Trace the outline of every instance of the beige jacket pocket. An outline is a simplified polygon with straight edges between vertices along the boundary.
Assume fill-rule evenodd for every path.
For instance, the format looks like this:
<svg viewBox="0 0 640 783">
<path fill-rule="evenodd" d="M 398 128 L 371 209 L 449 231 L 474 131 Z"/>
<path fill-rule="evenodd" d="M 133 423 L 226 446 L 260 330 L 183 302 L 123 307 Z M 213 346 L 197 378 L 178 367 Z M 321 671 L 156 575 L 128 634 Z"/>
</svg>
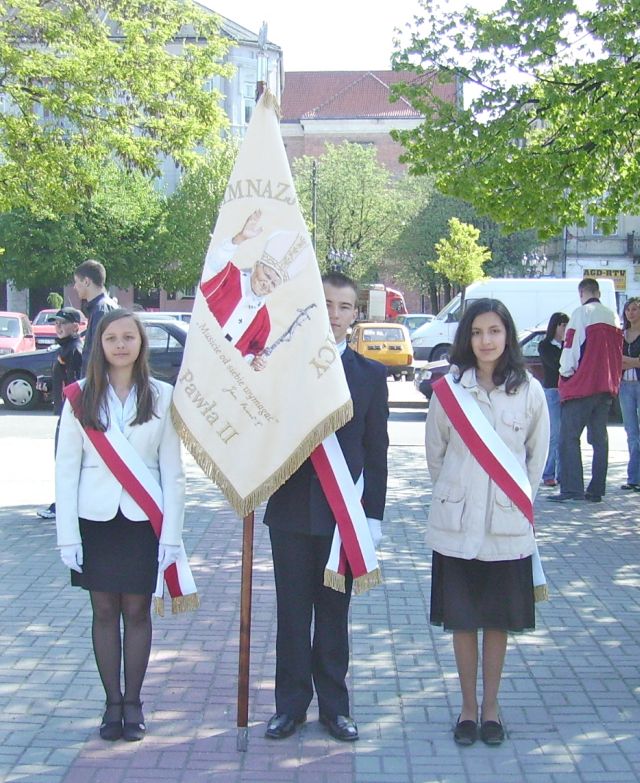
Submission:
<svg viewBox="0 0 640 783">
<path fill-rule="evenodd" d="M 434 487 L 429 518 L 430 525 L 437 529 L 451 531 L 461 531 L 463 514 L 465 506 L 465 491 L 462 486 L 443 483 L 438 483 Z"/>
<path fill-rule="evenodd" d="M 503 491 L 496 487 L 494 507 L 490 522 L 490 533 L 503 536 L 522 536 L 527 534 L 530 524 L 528 520 Z"/>
</svg>

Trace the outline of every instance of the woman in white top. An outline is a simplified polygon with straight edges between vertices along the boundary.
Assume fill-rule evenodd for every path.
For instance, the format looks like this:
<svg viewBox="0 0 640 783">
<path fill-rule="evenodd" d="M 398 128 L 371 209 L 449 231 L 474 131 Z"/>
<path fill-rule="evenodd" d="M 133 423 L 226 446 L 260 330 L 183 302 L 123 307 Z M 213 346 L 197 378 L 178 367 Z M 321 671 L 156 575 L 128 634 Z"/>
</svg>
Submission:
<svg viewBox="0 0 640 783">
<path fill-rule="evenodd" d="M 132 312 L 120 309 L 109 312 L 99 322 L 85 380 L 67 395 L 75 399 L 73 408 L 68 398 L 62 413 L 56 462 L 57 534 L 62 560 L 71 570 L 71 584 L 89 590 L 93 612 L 92 638 L 97 667 L 106 693 L 106 709 L 99 732 L 103 740 L 142 740 L 145 730 L 140 694 L 149 658 L 152 632 L 150 607 L 158 573 L 176 561 L 180 550 L 184 510 L 184 479 L 179 440 L 170 417 L 172 387 L 149 377 L 147 333 Z M 146 514 L 116 478 L 86 431 L 108 435 L 112 431 L 126 438 L 123 453 L 131 444 L 130 463 L 142 461 L 150 481 L 161 486 L 163 521 L 159 540 Z M 124 692 L 120 685 L 121 657 L 124 661 Z M 121 617 L 124 625 L 124 637 L 120 631 Z M 126 453 L 118 455 L 126 461 Z"/>
<path fill-rule="evenodd" d="M 498 692 L 509 633 L 535 628 L 532 556 L 535 548 L 534 529 L 520 507 L 498 486 L 468 446 L 459 420 L 454 426 L 437 394 L 431 398 L 426 426 L 426 455 L 433 486 L 426 541 L 433 548 L 430 622 L 453 632 L 453 643 L 462 695 L 462 708 L 453 735 L 459 745 L 472 745 L 478 737 L 478 703 L 476 694 L 478 667 L 478 631 L 482 628 L 482 669 L 483 689 L 479 737 L 487 744 L 498 745 L 505 739 L 498 707 Z M 513 457 L 534 495 L 542 474 L 549 441 L 549 419 L 542 385 L 525 370 L 513 320 L 505 306 L 499 300 L 481 299 L 470 303 L 458 327 L 451 353 L 453 381 L 461 386 L 459 393 L 468 412 L 484 416 Z"/>
<path fill-rule="evenodd" d="M 622 367 L 623 372 L 619 395 L 620 406 L 628 444 L 629 458 L 627 469 L 627 482 L 620 487 L 624 490 L 631 490 L 640 491 L 640 331 L 640 297 L 631 297 L 626 301 L 623 312 L 624 333 Z"/>
</svg>

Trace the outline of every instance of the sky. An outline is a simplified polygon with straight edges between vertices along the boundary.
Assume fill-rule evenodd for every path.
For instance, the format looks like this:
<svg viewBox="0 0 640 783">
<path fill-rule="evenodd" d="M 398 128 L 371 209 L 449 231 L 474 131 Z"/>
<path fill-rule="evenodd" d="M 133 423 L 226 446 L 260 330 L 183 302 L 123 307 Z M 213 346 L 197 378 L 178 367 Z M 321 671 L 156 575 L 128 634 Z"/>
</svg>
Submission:
<svg viewBox="0 0 640 783">
<path fill-rule="evenodd" d="M 265 20 L 268 26 L 268 39 L 282 48 L 285 70 L 389 70 L 395 28 L 402 28 L 421 11 L 417 0 L 396 0 L 374 3 L 369 0 L 321 0 L 316 4 L 278 0 L 201 0 L 199 1 L 226 17 L 257 33 Z"/>
</svg>

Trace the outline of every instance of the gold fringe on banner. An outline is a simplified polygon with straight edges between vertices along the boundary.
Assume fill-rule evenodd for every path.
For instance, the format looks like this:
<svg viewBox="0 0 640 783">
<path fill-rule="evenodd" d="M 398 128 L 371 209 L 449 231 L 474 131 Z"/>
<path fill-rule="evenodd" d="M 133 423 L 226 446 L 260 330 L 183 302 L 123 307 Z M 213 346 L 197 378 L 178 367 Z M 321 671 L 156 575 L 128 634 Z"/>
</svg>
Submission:
<svg viewBox="0 0 640 783">
<path fill-rule="evenodd" d="M 276 97 L 268 87 L 266 87 L 259 101 L 264 105 L 265 108 L 269 108 L 273 109 L 279 120 L 281 117 L 281 111 L 279 103 Z"/>
<path fill-rule="evenodd" d="M 353 589 L 356 594 L 361 594 L 378 585 L 382 584 L 382 577 L 380 568 L 378 567 L 372 571 L 355 578 L 353 584 Z"/>
<path fill-rule="evenodd" d="M 543 584 L 534 586 L 534 602 L 541 602 L 549 600 L 549 593 L 547 583 Z"/>
<path fill-rule="evenodd" d="M 155 596 L 154 601 L 154 605 L 156 614 L 161 617 L 164 617 L 164 598 Z"/>
<path fill-rule="evenodd" d="M 325 569 L 324 574 L 324 586 L 325 586 L 342 593 L 346 592 L 345 576 L 329 569 Z"/>
<path fill-rule="evenodd" d="M 313 429 L 302 441 L 294 453 L 270 476 L 259 486 L 245 497 L 240 496 L 232 484 L 191 432 L 172 402 L 171 413 L 174 426 L 184 444 L 206 475 L 217 484 L 234 510 L 240 518 L 244 518 L 263 502 L 267 500 L 303 463 L 324 439 L 348 422 L 353 417 L 353 402 L 349 400 L 338 409 L 328 416 Z"/>
<path fill-rule="evenodd" d="M 172 614 L 175 614 L 190 611 L 194 611 L 199 608 L 200 604 L 198 593 L 188 594 L 189 595 L 177 596 L 172 598 Z"/>
</svg>

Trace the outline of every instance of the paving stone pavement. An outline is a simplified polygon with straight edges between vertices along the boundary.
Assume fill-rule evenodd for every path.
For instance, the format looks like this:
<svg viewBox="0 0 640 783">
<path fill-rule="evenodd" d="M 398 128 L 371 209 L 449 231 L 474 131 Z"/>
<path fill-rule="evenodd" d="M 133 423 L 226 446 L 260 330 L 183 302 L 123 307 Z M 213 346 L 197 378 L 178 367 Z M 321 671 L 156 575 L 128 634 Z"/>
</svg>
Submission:
<svg viewBox="0 0 640 783">
<path fill-rule="evenodd" d="M 56 552 L 53 523 L 36 518 L 34 505 L 4 503 L 0 513 L 2 583 L 0 625 L 0 781 L 32 783 L 242 782 L 353 783 L 631 783 L 640 780 L 640 555 L 639 524 L 640 496 L 617 489 L 625 479 L 626 450 L 622 428 L 611 427 L 609 491 L 603 504 L 549 504 L 542 489 L 536 502 L 538 537 L 552 597 L 538 608 L 536 632 L 510 637 L 500 701 L 508 738 L 502 747 L 457 748 L 450 735 L 460 706 L 450 635 L 428 624 L 430 557 L 422 539 L 430 493 L 422 448 L 398 444 L 391 449 L 389 496 L 382 555 L 385 585 L 352 600 L 352 710 L 360 726 L 361 741 L 349 746 L 331 740 L 317 723 L 317 706 L 312 704 L 308 723 L 294 736 L 278 743 L 262 737 L 273 708 L 275 601 L 268 537 L 257 514 L 255 539 L 249 745 L 246 753 L 236 751 L 236 705 L 241 525 L 192 461 L 188 462 L 189 485 L 185 537 L 203 605 L 196 613 L 154 619 L 153 650 L 143 694 L 149 733 L 143 743 L 103 743 L 96 733 L 104 701 L 91 650 L 89 608 L 85 592 L 71 589 Z"/>
</svg>

